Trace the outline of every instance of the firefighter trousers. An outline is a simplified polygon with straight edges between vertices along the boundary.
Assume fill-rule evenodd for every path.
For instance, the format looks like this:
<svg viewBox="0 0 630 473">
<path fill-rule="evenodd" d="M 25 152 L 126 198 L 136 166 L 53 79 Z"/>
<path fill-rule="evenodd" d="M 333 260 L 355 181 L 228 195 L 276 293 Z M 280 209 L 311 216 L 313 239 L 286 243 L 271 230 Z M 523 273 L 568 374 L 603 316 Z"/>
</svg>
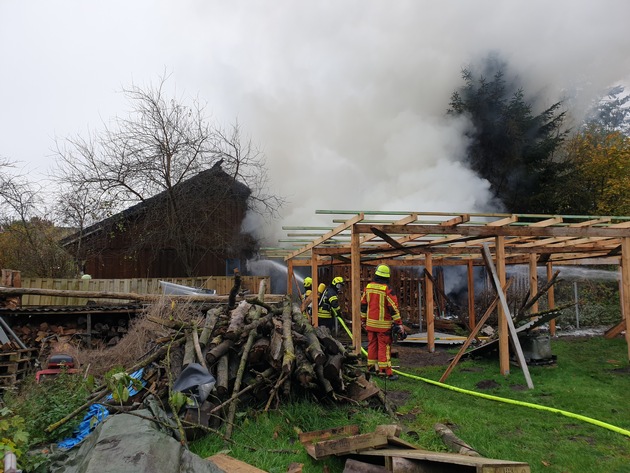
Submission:
<svg viewBox="0 0 630 473">
<path fill-rule="evenodd" d="M 379 372 L 383 373 L 389 376 L 393 374 L 391 360 L 391 346 L 392 342 L 391 331 L 382 332 L 368 331 L 368 359 L 367 361 L 368 369 L 377 366 Z"/>
</svg>

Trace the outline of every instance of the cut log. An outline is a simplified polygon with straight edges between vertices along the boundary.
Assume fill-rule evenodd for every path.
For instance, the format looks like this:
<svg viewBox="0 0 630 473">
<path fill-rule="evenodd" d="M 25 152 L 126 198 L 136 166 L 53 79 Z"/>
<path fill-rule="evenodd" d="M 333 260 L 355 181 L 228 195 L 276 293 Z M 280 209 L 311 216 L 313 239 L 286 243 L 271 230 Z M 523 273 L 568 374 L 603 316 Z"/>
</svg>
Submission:
<svg viewBox="0 0 630 473">
<path fill-rule="evenodd" d="M 445 424 L 437 423 L 433 426 L 436 432 L 448 448 L 452 451 L 463 455 L 474 456 L 481 456 L 477 451 L 457 437 Z"/>
<path fill-rule="evenodd" d="M 323 373 L 325 377 L 335 388 L 339 390 L 343 390 L 342 370 L 343 364 L 343 356 L 340 354 L 339 354 L 329 357 L 324 367 Z"/>
<path fill-rule="evenodd" d="M 232 311 L 228 328 L 224 336 L 224 337 L 228 339 L 235 340 L 239 337 L 245 324 L 246 317 L 249 311 L 251 304 L 245 301 L 241 301 L 237 307 Z"/>
<path fill-rule="evenodd" d="M 308 344 L 306 350 L 306 354 L 311 361 L 318 365 L 323 365 L 326 360 L 326 356 L 323 351 L 315 330 L 309 322 L 305 319 L 297 306 L 293 306 L 292 316 L 294 325 L 297 331 L 305 336 Z"/>
<path fill-rule="evenodd" d="M 292 371 L 295 359 L 295 352 L 292 335 L 292 317 L 291 319 L 292 308 L 290 302 L 285 302 L 285 305 L 282 317 L 283 327 L 282 325 L 283 337 L 283 343 L 284 353 L 282 363 L 282 371 L 284 374 L 288 374 Z"/>
<path fill-rule="evenodd" d="M 211 365 L 222 356 L 226 354 L 228 350 L 232 347 L 234 341 L 230 340 L 224 340 L 209 351 L 206 356 L 207 365 Z"/>
<path fill-rule="evenodd" d="M 0 296 L 11 295 L 43 295 L 47 296 L 87 298 L 96 299 L 106 299 L 129 300 L 152 302 L 156 302 L 164 299 L 187 302 L 227 303 L 229 296 L 223 296 L 207 294 L 184 295 L 156 294 L 145 294 L 114 292 L 96 291 L 56 290 L 49 289 L 29 288 L 16 288 L 0 287 Z M 281 301 L 285 297 L 282 295 L 270 295 L 268 294 L 264 297 L 271 303 L 276 303 Z M 252 299 L 251 303 L 257 302 Z"/>
<path fill-rule="evenodd" d="M 207 344 L 219 318 L 223 313 L 223 307 L 217 307 L 207 311 L 206 317 L 203 329 L 199 338 L 199 342 L 202 347 L 205 347 Z"/>
<path fill-rule="evenodd" d="M 265 358 L 269 350 L 270 340 L 267 338 L 261 337 L 255 341 L 252 347 L 249 352 L 248 359 L 248 363 L 251 365 L 256 365 L 262 362 Z"/>
<path fill-rule="evenodd" d="M 219 358 L 217 363 L 216 370 L 216 387 L 217 395 L 220 399 L 224 399 L 228 396 L 229 390 L 229 375 L 228 371 L 229 361 L 229 355 L 225 354 Z"/>
<path fill-rule="evenodd" d="M 294 376 L 296 380 L 298 380 L 301 386 L 307 388 L 316 380 L 316 374 L 312 364 L 307 358 L 304 352 L 300 347 L 296 347 L 296 367 L 294 372 Z"/>
<path fill-rule="evenodd" d="M 195 362 L 195 353 L 194 344 L 191 331 L 187 330 L 185 334 L 186 340 L 184 351 L 183 366 L 184 368 L 190 364 Z"/>
<path fill-rule="evenodd" d="M 384 473 L 389 471 L 383 466 L 367 463 L 352 459 L 347 459 L 344 468 L 343 473 Z"/>
</svg>

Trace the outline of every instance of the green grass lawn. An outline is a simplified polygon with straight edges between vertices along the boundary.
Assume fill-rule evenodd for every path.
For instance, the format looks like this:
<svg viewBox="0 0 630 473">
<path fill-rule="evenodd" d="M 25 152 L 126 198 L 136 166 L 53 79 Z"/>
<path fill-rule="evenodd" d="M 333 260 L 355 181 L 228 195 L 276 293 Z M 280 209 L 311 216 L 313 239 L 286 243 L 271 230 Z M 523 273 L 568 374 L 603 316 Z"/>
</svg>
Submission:
<svg viewBox="0 0 630 473">
<path fill-rule="evenodd" d="M 532 472 L 562 473 L 567 472 L 630 472 L 630 437 L 603 427 L 557 413 L 478 397 L 457 392 L 422 381 L 401 376 L 396 383 L 379 381 L 396 407 L 397 419 L 391 419 L 382 410 L 363 405 L 324 404 L 312 399 L 284 403 L 279 410 L 263 414 L 252 411 L 240 415 L 233 437 L 234 442 L 226 446 L 219 436 L 209 436 L 193 443 L 190 449 L 204 457 L 222 451 L 269 472 L 284 472 L 291 462 L 304 463 L 304 472 L 320 472 L 327 466 L 330 472 L 343 472 L 343 459 L 335 458 L 319 461 L 311 460 L 297 439 L 299 432 L 330 428 L 350 424 L 358 424 L 363 432 L 371 432 L 377 424 L 399 423 L 404 429 L 403 438 L 427 450 L 448 451 L 432 427 L 437 422 L 446 424 L 463 440 L 486 457 L 525 462 L 529 463 Z M 485 359 L 460 362 L 447 380 L 448 385 L 490 395 L 567 411 L 630 431 L 630 375 L 627 346 L 624 339 L 607 340 L 601 337 L 579 339 L 552 339 L 552 353 L 558 357 L 555 365 L 528 367 L 535 389 L 528 390 L 520 367 L 512 365 L 510 376 L 499 375 L 498 359 Z M 430 380 L 438 380 L 446 367 L 435 366 L 418 369 L 404 369 L 407 373 Z"/>
</svg>

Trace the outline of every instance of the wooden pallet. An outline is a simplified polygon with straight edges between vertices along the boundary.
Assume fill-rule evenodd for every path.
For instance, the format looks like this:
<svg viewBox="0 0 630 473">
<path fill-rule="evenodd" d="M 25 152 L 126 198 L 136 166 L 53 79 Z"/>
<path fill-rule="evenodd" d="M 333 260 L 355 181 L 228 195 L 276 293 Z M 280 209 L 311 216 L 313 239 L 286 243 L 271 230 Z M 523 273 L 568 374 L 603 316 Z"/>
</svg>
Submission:
<svg viewBox="0 0 630 473">
<path fill-rule="evenodd" d="M 18 382 L 22 380 L 26 377 L 26 372 L 19 372 L 21 373 L 6 374 L 0 375 L 0 390 L 11 388 Z"/>
<path fill-rule="evenodd" d="M 23 359 L 15 361 L 7 362 L 0 362 L 0 375 L 9 374 L 15 374 L 24 372 L 28 370 L 32 365 L 32 359 Z"/>
<path fill-rule="evenodd" d="M 0 352 L 0 363 L 13 362 L 20 361 L 25 359 L 29 359 L 36 358 L 39 353 L 39 349 L 33 348 L 29 348 L 27 349 L 22 349 L 4 352 Z"/>
</svg>

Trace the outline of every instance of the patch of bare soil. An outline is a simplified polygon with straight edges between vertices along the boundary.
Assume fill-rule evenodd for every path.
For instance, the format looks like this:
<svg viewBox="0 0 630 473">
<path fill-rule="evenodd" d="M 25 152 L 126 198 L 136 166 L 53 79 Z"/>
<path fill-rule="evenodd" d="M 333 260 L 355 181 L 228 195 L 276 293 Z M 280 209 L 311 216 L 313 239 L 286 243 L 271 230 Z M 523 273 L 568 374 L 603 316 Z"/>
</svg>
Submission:
<svg viewBox="0 0 630 473">
<path fill-rule="evenodd" d="M 441 348 L 437 347 L 433 353 L 429 353 L 426 345 L 398 344 L 392 345 L 392 361 L 394 365 L 399 365 L 401 370 L 408 368 L 416 368 L 426 366 L 434 366 L 439 365 L 448 366 L 450 360 L 454 355 Z"/>
<path fill-rule="evenodd" d="M 479 389 L 490 389 L 500 387 L 500 384 L 493 380 L 483 380 L 478 382 L 475 386 Z"/>
</svg>

